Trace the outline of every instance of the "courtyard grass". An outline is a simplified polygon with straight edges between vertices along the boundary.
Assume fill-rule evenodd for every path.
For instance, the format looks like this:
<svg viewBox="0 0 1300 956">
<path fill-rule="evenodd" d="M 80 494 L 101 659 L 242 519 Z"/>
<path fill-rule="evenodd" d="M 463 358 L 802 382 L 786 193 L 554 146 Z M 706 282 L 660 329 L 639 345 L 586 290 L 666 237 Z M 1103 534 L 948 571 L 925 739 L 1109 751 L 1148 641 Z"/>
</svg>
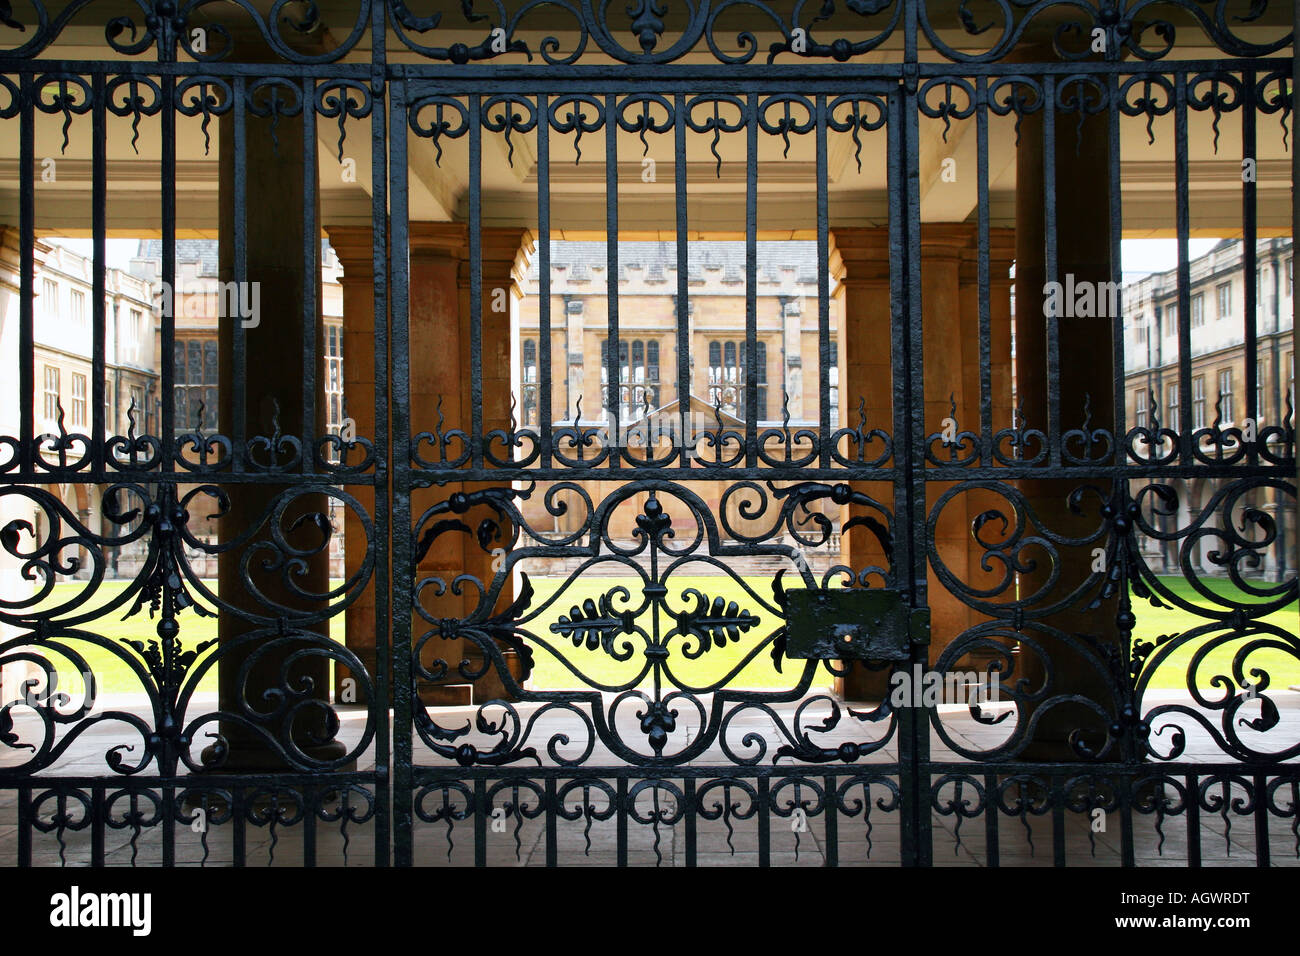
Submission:
<svg viewBox="0 0 1300 956">
<path fill-rule="evenodd" d="M 626 587 L 637 603 L 614 602 L 615 613 L 639 603 L 639 578 L 581 576 L 526 626 L 553 650 L 537 645 L 530 688 L 546 690 L 583 686 L 563 660 L 601 684 L 615 686 L 634 679 L 644 664 L 643 641 L 623 636 L 614 642 L 616 652 L 628 641 L 634 650 L 627 661 L 617 660 L 601 648 L 576 647 L 571 639 L 550 628 L 589 599 L 598 605 L 602 596 L 620 586 Z M 695 606 L 696 597 L 682 595 L 691 589 L 754 613 L 759 622 L 724 647 L 712 647 L 690 661 L 683 651 L 697 652 L 699 640 L 674 638 L 668 663 L 678 680 L 694 687 L 707 687 L 727 676 L 776 624 L 775 618 L 735 581 L 725 576 L 677 577 L 667 599 L 675 612 Z M 104 694 L 137 693 L 142 689 L 128 665 L 112 652 L 76 639 L 56 638 L 81 652 Z M 1160 635 L 1181 633 L 1204 624 L 1207 619 L 1177 607 L 1152 607 L 1144 600 L 1134 598 L 1135 638 L 1155 642 Z M 787 688 L 796 683 L 804 662 L 785 660 L 780 673 L 766 648 L 729 681 L 729 687 L 760 689 Z M 114 643 L 156 640 L 155 622 L 145 609 L 123 620 L 129 604 L 96 618 L 87 629 Z M 1269 673 L 1273 691 L 1300 684 L 1300 660 L 1281 651 L 1268 649 L 1251 654 L 1246 669 L 1261 667 Z M 1183 689 L 1187 665 L 1208 637 L 1187 643 L 1162 664 L 1149 685 L 1154 689 Z M 1210 690 L 1210 679 L 1217 674 L 1231 674 L 1232 657 L 1250 638 L 1237 638 L 1212 652 L 1197 673 L 1198 685 Z M 182 612 L 180 638 L 187 649 L 217 636 L 216 617 L 201 617 L 189 610 Z M 542 608 L 565 582 L 560 578 L 532 578 L 535 593 L 531 611 Z M 1199 607 L 1210 603 L 1179 576 L 1160 579 L 1174 594 Z M 1295 602 L 1263 619 L 1293 636 L 1298 631 L 1297 606 Z M 105 581 L 93 596 L 94 607 L 104 607 L 122 595 L 129 582 Z M 84 585 L 72 582 L 57 585 L 48 604 L 56 605 L 72 599 Z M 62 689 L 75 697 L 81 691 L 80 679 L 65 662 L 61 666 Z M 755 593 L 771 604 L 771 583 L 767 577 L 745 579 Z M 331 621 L 330 636 L 341 643 L 345 637 L 342 614 Z M 1234 591 L 1228 581 L 1214 580 L 1207 582 L 1214 593 L 1231 596 Z M 199 692 L 216 692 L 215 668 L 200 682 Z M 649 614 L 644 614 L 635 622 L 650 632 L 653 625 Z M 661 616 L 661 629 L 675 627 L 675 620 Z M 816 686 L 830 682 L 824 669 L 817 679 Z"/>
</svg>

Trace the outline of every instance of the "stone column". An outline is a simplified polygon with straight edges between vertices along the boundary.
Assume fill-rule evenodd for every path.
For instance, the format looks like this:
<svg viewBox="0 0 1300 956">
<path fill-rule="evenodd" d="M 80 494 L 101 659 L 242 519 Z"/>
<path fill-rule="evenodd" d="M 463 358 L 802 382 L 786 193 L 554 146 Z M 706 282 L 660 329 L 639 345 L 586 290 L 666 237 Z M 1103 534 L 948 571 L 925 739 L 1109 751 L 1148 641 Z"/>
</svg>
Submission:
<svg viewBox="0 0 1300 956">
<path fill-rule="evenodd" d="M 303 435 L 306 411 L 302 394 L 303 341 L 310 322 L 315 326 L 316 343 L 324 342 L 318 294 L 314 311 L 308 312 L 303 290 L 308 275 L 320 279 L 320 235 L 304 236 L 304 170 L 316 164 L 315 148 L 304 149 L 302 117 L 279 115 L 275 121 L 246 113 L 246 172 L 236 176 L 233 115 L 221 115 L 219 272 L 222 282 L 235 282 L 235 188 L 242 181 L 245 191 L 247 281 L 260 284 L 260 323 L 245 330 L 246 360 L 243 383 L 235 382 L 233 348 L 236 317 L 219 321 L 221 433 L 232 436 L 236 430 L 234 395 L 241 388 L 245 405 L 242 426 L 247 437 L 272 436 L 277 426 L 283 435 Z M 260 646 L 276 638 L 272 628 L 256 641 L 223 655 L 217 666 L 221 712 L 269 711 L 264 692 L 283 687 L 281 670 L 287 660 L 310 642 L 292 643 L 258 656 L 244 683 L 240 681 L 240 667 Z M 291 483 L 226 483 L 230 508 L 221 521 L 224 541 L 251 529 Z M 231 750 L 221 769 L 252 771 L 282 766 L 284 762 L 261 737 L 233 720 L 223 720 L 220 728 Z M 310 549 L 320 544 L 315 522 L 304 516 L 328 513 L 326 495 L 315 493 L 294 497 L 279 524 L 291 546 Z M 223 602 L 265 616 L 275 610 L 251 595 L 240 566 L 246 548 L 222 554 L 218 563 L 218 589 Z M 341 742 L 329 740 L 324 708 L 304 708 L 292 725 L 298 747 L 317 760 L 337 759 L 346 752 Z M 301 657 L 292 664 L 288 679 L 294 691 L 325 702 L 329 696 L 329 660 L 323 657 Z M 248 571 L 264 595 L 276 604 L 296 611 L 319 610 L 322 602 L 301 598 L 286 586 L 287 572 L 263 571 L 255 559 Z M 310 594 L 326 594 L 330 586 L 327 548 L 301 557 L 301 572 L 292 574 L 292 587 Z M 228 645 L 257 627 L 227 613 L 218 617 L 218 640 Z M 326 419 L 323 392 L 315 402 L 314 434 L 324 434 Z M 325 382 L 323 349 L 317 349 L 316 381 Z M 328 621 L 304 628 L 328 640 Z M 270 540 L 270 530 L 264 524 L 254 540 Z M 268 728 L 283 738 L 281 726 Z M 298 518 L 304 523 L 289 534 Z M 302 449 L 308 461 L 313 449 Z"/>
<path fill-rule="evenodd" d="M 357 437 L 373 438 L 377 432 L 375 386 L 375 326 L 374 315 L 373 230 L 368 226 L 327 226 L 330 242 L 344 268 L 340 281 L 343 294 L 343 362 L 345 415 L 353 420 Z M 376 579 L 345 612 L 345 644 L 365 665 L 373 677 L 376 665 L 376 643 L 379 638 L 379 625 L 376 612 L 376 589 L 389 585 Z M 350 508 L 344 508 L 345 577 L 350 576 L 364 561 L 367 544 L 365 532 L 360 520 Z M 372 486 L 356 485 L 347 489 L 373 519 L 375 514 L 375 494 Z M 341 699 L 341 681 L 348 676 L 346 668 L 337 667 L 335 677 L 335 699 Z M 363 682 L 357 681 L 357 703 L 365 703 Z"/>
<path fill-rule="evenodd" d="M 1016 377 L 1018 402 L 1023 405 L 1028 427 L 1048 430 L 1049 375 L 1044 290 L 1046 280 L 1043 115 L 1040 111 L 1023 116 L 1017 159 L 1016 212 Z M 1077 113 L 1058 120 L 1055 163 L 1059 282 L 1072 273 L 1075 283 L 1111 281 L 1108 159 L 1110 147 L 1106 112 L 1084 118 L 1080 133 Z M 1091 428 L 1114 428 L 1112 338 L 1112 318 L 1062 318 L 1058 320 L 1060 365 L 1055 384 L 1060 390 L 1061 433 L 1084 424 L 1086 395 L 1090 403 Z M 1096 746 L 1103 740 L 1106 723 L 1085 707 L 1069 703 L 1044 713 L 1026 758 L 1065 760 L 1078 758 L 1066 739 L 1077 728 Z M 1017 486 L 1047 529 L 1075 536 L 1097 526 L 1096 504 L 1089 502 L 1086 520 L 1069 512 L 1067 496 L 1085 481 L 1074 479 L 1026 479 Z M 1054 675 L 1048 695 L 1077 694 L 1104 704 L 1111 698 L 1093 663 L 1037 629 L 1025 633 L 1046 649 Z M 1043 623 L 1067 634 L 1087 634 L 1104 643 L 1118 640 L 1117 601 L 1111 598 L 1094 610 L 1083 609 L 1095 592 L 1074 606 L 1051 615 Z M 1052 604 L 1081 583 L 1091 574 L 1091 548 L 1058 549 L 1059 580 L 1051 592 L 1031 602 L 1030 608 Z M 1019 576 L 1020 594 L 1027 600 L 1044 587 L 1054 564 L 1039 548 L 1031 555 L 1038 567 Z M 1045 672 L 1039 657 L 1027 648 L 1020 653 L 1019 674 L 1037 689 Z M 1108 495 L 1109 483 L 1089 480 Z"/>
<path fill-rule="evenodd" d="M 437 433 L 441 416 L 443 433 L 454 429 L 470 432 L 468 326 L 460 299 L 458 272 L 467 252 L 466 224 L 451 222 L 412 222 L 409 227 L 410 265 L 409 279 L 410 325 L 410 410 L 412 434 Z M 416 580 L 439 577 L 448 588 L 440 597 L 428 586 L 419 597 L 423 607 L 437 618 L 465 618 L 477 603 L 472 586 L 457 595 L 451 589 L 456 576 L 476 572 L 467 565 L 466 556 L 475 545 L 471 536 L 459 533 L 439 534 L 417 565 Z M 447 662 L 448 671 L 444 679 L 420 683 L 418 690 L 421 701 L 429 705 L 464 705 L 473 701 L 473 686 L 458 672 L 461 661 L 474 654 L 463 638 L 434 638 L 421 656 L 426 665 L 438 658 Z M 412 491 L 412 521 L 416 522 L 427 508 L 467 488 L 461 481 Z M 425 442 L 418 451 L 427 460 L 438 461 L 438 448 Z M 415 617 L 413 635 L 416 640 L 430 627 L 422 618 Z M 465 450 L 458 440 L 447 447 L 447 458 L 454 459 Z"/>
<path fill-rule="evenodd" d="M 518 264 L 530 240 L 527 230 L 489 227 L 480 231 L 482 407 L 484 447 L 502 460 L 514 453 L 499 441 L 489 441 L 488 434 L 497 429 L 508 433 L 519 417 L 512 409 L 510 346 L 511 340 L 510 299 L 521 294 L 516 280 L 521 273 Z M 471 423 L 471 267 L 467 244 L 458 272 L 460 309 L 458 377 L 462 407 L 461 426 L 469 431 Z M 510 528 L 502 528 L 502 540 L 489 540 L 486 550 L 475 537 L 464 539 L 463 570 L 489 586 L 495 574 L 493 550 L 507 547 Z M 497 672 L 489 671 L 473 683 L 474 702 L 509 697 Z M 507 580 L 489 613 L 500 614 L 514 601 L 513 581 Z M 502 650 L 511 671 L 518 679 L 521 673 L 514 651 Z M 495 483 L 465 483 L 466 493 L 492 487 Z M 485 508 L 479 513 L 469 512 L 476 520 L 492 516 Z M 473 662 L 477 649 L 467 644 L 466 653 Z M 471 600 L 466 603 L 465 614 L 472 613 L 477 602 Z M 468 522 L 476 528 L 477 520 Z"/>
<path fill-rule="evenodd" d="M 471 402 L 468 233 L 464 223 L 412 222 L 409 227 L 409 379 L 412 434 L 471 430 Z M 331 228 L 330 236 L 344 266 L 345 398 L 360 435 L 373 431 L 373 287 L 370 228 Z M 513 295 L 513 268 L 524 235 L 520 231 L 486 231 L 482 253 L 484 319 L 482 333 L 484 432 L 510 428 L 511 377 L 509 309 L 494 311 L 493 289 L 501 287 Z M 430 586 L 421 593 L 422 604 L 435 618 L 466 618 L 475 611 L 479 595 L 467 585 L 458 596 L 450 590 L 455 578 L 466 573 L 490 584 L 494 554 L 481 549 L 473 532 L 488 510 L 478 508 L 461 517 L 472 532 L 439 534 L 417 564 L 416 579 L 441 578 L 449 589 L 439 597 Z M 471 683 L 458 672 L 462 659 L 477 669 L 481 658 L 474 644 L 458 639 L 430 641 L 422 658 L 426 664 L 441 658 L 449 667 L 443 679 L 420 682 L 419 697 L 425 705 L 463 705 L 505 695 L 499 678 L 491 672 Z M 348 645 L 373 657 L 375 632 L 373 595 L 348 609 Z M 428 507 L 457 493 L 491 486 L 483 483 L 452 482 L 412 492 L 412 515 L 415 522 Z M 424 441 L 418 451 L 427 460 L 438 460 L 437 445 Z M 508 583 L 495 607 L 500 612 L 514 599 Z M 416 640 L 428 629 L 428 623 L 416 616 L 413 626 Z M 447 456 L 454 459 L 463 449 L 455 440 L 447 448 Z M 348 542 L 360 537 L 357 547 L 365 549 L 359 526 Z M 498 457 L 504 453 L 499 444 L 493 447 Z M 373 497 L 359 498 L 372 505 Z"/>
<path fill-rule="evenodd" d="M 924 433 L 940 432 L 945 418 L 956 417 L 959 431 L 980 431 L 980 340 L 974 262 L 978 253 L 975 227 L 964 223 L 936 223 L 922 225 L 922 304 L 924 371 Z M 838 226 L 834 231 L 837 260 L 842 263 L 843 314 L 841 404 L 846 427 L 859 425 L 858 400 L 866 401 L 866 429 L 881 428 L 893 433 L 893 416 L 888 229 Z M 1010 363 L 1009 230 L 991 234 L 990 333 L 991 371 L 995 430 L 1010 422 Z M 979 568 L 980 547 L 971 536 L 971 521 L 985 506 L 980 494 L 972 494 L 947 505 L 936 528 L 935 546 L 943 562 L 960 580 L 969 581 Z M 982 617 L 944 588 L 932 570 L 928 572 L 932 659 Z M 844 537 L 845 562 L 855 568 L 885 563 L 878 542 L 866 527 L 850 528 Z M 849 699 L 879 699 L 886 686 L 886 673 L 856 669 L 839 686 Z M 894 485 L 886 482 L 853 482 L 854 490 L 871 497 L 893 513 Z M 924 514 L 952 484 L 931 482 Z M 872 515 L 872 509 L 851 505 L 847 516 Z M 935 452 L 944 461 L 945 448 Z M 906 450 L 896 442 L 897 453 Z"/>
<path fill-rule="evenodd" d="M 840 400 L 846 427 L 857 428 L 860 423 L 859 402 L 864 402 L 866 420 L 863 431 L 879 428 L 893 435 L 893 412 L 890 323 L 891 309 L 888 230 L 874 227 L 838 227 L 834 227 L 832 266 L 837 257 L 843 271 L 839 277 L 843 304 L 839 349 L 841 373 Z M 858 524 L 841 536 L 842 562 L 856 571 L 871 565 L 888 566 L 881 547 L 869 529 Z M 846 677 L 836 679 L 835 691 L 848 700 L 880 699 L 887 688 L 887 671 L 872 672 L 858 663 Z M 854 491 L 872 498 L 891 514 L 894 508 L 893 487 L 891 482 L 853 482 Z M 864 505 L 850 505 L 844 509 L 844 525 L 858 515 L 880 520 L 880 513 Z M 878 441 L 865 447 L 867 461 L 877 456 L 883 446 Z M 857 452 L 851 445 L 840 452 L 852 455 Z"/>
<path fill-rule="evenodd" d="M 923 434 L 942 433 L 946 419 L 955 419 L 957 432 L 979 432 L 979 334 L 977 312 L 972 313 L 969 291 L 961 288 L 962 261 L 974 237 L 974 229 L 968 224 L 928 223 L 921 226 L 924 391 Z M 970 494 L 951 501 L 938 516 L 933 547 L 939 559 L 960 581 L 968 582 L 979 563 L 967 516 Z M 932 662 L 979 617 L 944 586 L 930 565 L 927 570 L 931 629 L 930 657 Z M 939 498 L 954 486 L 952 482 L 930 482 L 926 486 L 927 497 L 922 510 L 926 521 Z M 939 444 L 931 449 L 936 459 L 947 464 L 954 449 L 959 460 L 969 457 L 975 450 L 968 444 L 948 449 Z"/>
</svg>

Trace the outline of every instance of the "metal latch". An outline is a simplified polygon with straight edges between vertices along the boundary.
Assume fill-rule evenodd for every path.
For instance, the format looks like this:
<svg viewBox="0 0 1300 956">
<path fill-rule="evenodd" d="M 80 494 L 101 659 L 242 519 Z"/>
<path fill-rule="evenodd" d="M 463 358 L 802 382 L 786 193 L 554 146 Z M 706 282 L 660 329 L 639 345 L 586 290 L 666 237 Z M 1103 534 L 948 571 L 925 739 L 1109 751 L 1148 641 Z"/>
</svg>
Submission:
<svg viewBox="0 0 1300 956">
<path fill-rule="evenodd" d="M 786 590 L 787 605 L 786 656 L 797 659 L 896 661 L 910 661 L 912 644 L 929 644 L 929 609 L 911 609 L 903 592 L 889 589 L 806 588 Z"/>
</svg>

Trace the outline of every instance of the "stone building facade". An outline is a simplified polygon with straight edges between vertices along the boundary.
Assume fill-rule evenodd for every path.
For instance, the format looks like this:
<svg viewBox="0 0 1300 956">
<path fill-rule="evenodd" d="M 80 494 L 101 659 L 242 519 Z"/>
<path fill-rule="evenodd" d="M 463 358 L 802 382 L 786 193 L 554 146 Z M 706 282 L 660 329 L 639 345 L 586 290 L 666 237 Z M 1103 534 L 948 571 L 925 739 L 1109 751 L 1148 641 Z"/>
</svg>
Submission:
<svg viewBox="0 0 1300 956">
<path fill-rule="evenodd" d="M 1292 242 L 1288 237 L 1257 240 L 1255 290 L 1256 344 L 1253 356 L 1246 349 L 1244 318 L 1247 312 L 1243 242 L 1227 238 L 1190 263 L 1191 411 L 1181 408 L 1177 270 L 1155 273 L 1130 283 L 1124 288 L 1126 351 L 1125 378 L 1127 418 L 1130 427 L 1180 430 L 1188 413 L 1192 431 L 1217 426 L 1224 430 L 1252 427 L 1258 432 L 1294 418 L 1294 372 Z M 1275 522 L 1277 537 L 1259 569 L 1242 567 L 1243 572 L 1283 581 L 1294 567 L 1295 516 L 1271 489 L 1257 489 L 1242 504 L 1258 507 Z M 1178 516 L 1154 517 L 1168 528 L 1187 527 L 1211 500 L 1222 483 L 1214 478 L 1170 479 L 1179 499 Z M 1143 546 L 1157 566 L 1176 574 L 1181 556 L 1174 543 L 1144 537 Z M 1223 574 L 1226 569 L 1212 560 L 1213 539 L 1193 544 L 1192 564 L 1207 574 Z M 1255 366 L 1255 412 L 1252 425 L 1247 390 L 1247 368 Z"/>
<path fill-rule="evenodd" d="M 689 244 L 686 342 L 691 359 L 686 424 L 682 426 L 679 359 L 677 249 L 674 241 L 624 241 L 619 244 L 617 289 L 608 279 L 606 242 L 555 240 L 550 250 L 550 375 L 542 374 L 540 259 L 535 251 L 520 286 L 514 368 L 519 424 L 536 431 L 542 410 L 541 382 L 549 382 L 552 428 L 597 429 L 612 440 L 617 419 L 619 439 L 632 448 L 649 442 L 652 448 L 700 440 L 704 433 L 744 428 L 748 382 L 746 328 L 745 242 L 713 239 Z M 789 428 L 791 434 L 816 432 L 820 419 L 816 243 L 807 239 L 757 242 L 757 282 L 755 291 L 757 416 L 760 430 Z M 828 304 L 832 342 L 827 370 L 832 428 L 840 426 L 838 286 L 833 284 Z M 613 414 L 610 407 L 609 301 L 615 290 L 619 299 L 618 400 Z M 568 531 L 574 512 L 549 517 L 542 493 L 529 501 L 526 514 L 542 528 L 554 520 L 556 531 Z M 726 483 L 702 482 L 697 491 L 716 510 Z M 737 530 L 754 531 L 765 522 L 743 518 L 733 504 L 728 520 Z M 631 535 L 633 511 L 614 523 L 616 536 Z M 822 564 L 839 555 L 835 546 L 817 556 Z M 796 454 L 807 448 L 806 437 L 794 440 Z M 611 481 L 597 487 L 602 497 L 618 483 Z M 839 529 L 838 508 L 830 517 Z"/>
<path fill-rule="evenodd" d="M 33 313 L 34 406 L 37 433 L 45 436 L 41 450 L 48 460 L 57 461 L 59 436 L 93 435 L 94 396 L 93 319 L 94 277 L 93 260 L 53 240 L 46 245 L 34 279 L 35 299 Z M 158 370 L 151 288 L 148 282 L 121 269 L 105 269 L 105 341 L 103 398 L 105 430 L 110 435 L 127 433 L 133 416 L 137 433 L 145 434 L 147 403 L 157 388 Z M 71 484 L 46 486 L 91 529 L 99 530 L 103 519 L 103 485 Z M 94 568 L 83 553 L 78 575 L 89 576 Z M 39 526 L 43 513 L 37 508 L 29 518 Z M 118 573 L 116 553 L 106 574 Z"/>
<path fill-rule="evenodd" d="M 44 244 L 34 283 L 34 403 L 37 433 L 48 435 L 46 455 L 56 455 L 53 442 L 62 429 L 72 436 L 92 433 L 93 367 L 92 332 L 93 261 L 54 239 Z M 161 241 L 141 240 L 129 270 L 106 268 L 104 420 L 107 436 L 160 434 L 161 397 L 160 316 L 165 300 L 161 284 Z M 177 436 L 198 429 L 210 435 L 218 432 L 218 335 L 222 298 L 217 273 L 217 243 L 211 240 L 181 240 L 177 242 L 176 287 L 170 304 L 176 321 L 174 423 Z M 323 391 L 329 430 L 339 432 L 346 416 L 343 392 L 342 317 L 339 264 L 326 243 L 323 247 L 322 296 L 326 372 Z M 93 530 L 101 529 L 104 485 L 74 483 L 48 487 Z M 135 575 L 145 555 L 144 540 L 109 551 L 111 563 L 105 572 L 110 577 Z M 334 515 L 338 532 L 331 545 L 331 575 L 342 577 L 344 552 L 342 516 Z M 216 575 L 216 558 L 193 550 L 188 556 L 201 578 Z M 83 560 L 80 574 L 91 574 L 91 565 Z"/>
<path fill-rule="evenodd" d="M 262 315 L 242 319 L 234 314 L 237 301 L 249 307 L 261 297 L 249 292 L 239 301 L 219 276 L 218 241 L 207 239 L 183 239 L 176 242 L 175 286 L 169 303 L 175 318 L 174 354 L 175 388 L 173 405 L 175 434 L 219 432 L 219 332 L 222 321 L 248 321 L 253 327 L 262 320 Z M 318 344 L 324 354 L 325 372 L 321 400 L 325 403 L 327 428 L 334 433 L 341 431 L 346 414 L 343 392 L 342 309 L 339 275 L 341 268 L 327 242 L 321 242 L 322 283 L 320 287 L 324 341 Z M 155 312 L 167 306 L 167 296 L 161 289 L 162 241 L 142 239 L 130 270 L 152 285 Z M 337 531 L 330 544 L 330 575 L 336 578 L 344 576 L 343 518 L 335 512 L 330 517 Z M 202 577 L 216 576 L 217 558 L 194 551 L 190 557 Z M 151 394 L 151 414 L 159 414 L 160 401 Z"/>
</svg>

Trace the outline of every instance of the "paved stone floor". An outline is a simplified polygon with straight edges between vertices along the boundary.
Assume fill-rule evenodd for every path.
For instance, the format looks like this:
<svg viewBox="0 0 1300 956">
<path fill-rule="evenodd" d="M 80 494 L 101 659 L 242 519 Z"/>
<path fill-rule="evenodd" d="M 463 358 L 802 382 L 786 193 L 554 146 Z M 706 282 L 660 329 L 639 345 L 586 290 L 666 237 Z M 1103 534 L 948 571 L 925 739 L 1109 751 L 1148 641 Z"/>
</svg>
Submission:
<svg viewBox="0 0 1300 956">
<path fill-rule="evenodd" d="M 715 788 L 704 797 L 694 823 L 695 862 L 702 866 L 758 865 L 759 822 L 746 793 Z M 834 854 L 841 865 L 897 865 L 901 836 L 888 789 L 876 783 L 867 802 L 859 785 L 844 800 L 856 813 L 836 816 Z M 1216 805 L 1226 785 L 1232 800 L 1246 800 L 1245 780 L 1214 784 L 1198 812 L 1201 860 L 1207 866 L 1254 866 L 1257 819 L 1250 803 Z M 627 863 L 634 865 L 682 866 L 688 861 L 688 826 L 668 792 L 659 791 L 660 824 L 653 826 L 655 791 L 645 788 L 633 803 L 638 817 L 627 825 Z M 520 813 L 505 816 L 486 832 L 486 860 L 491 865 L 545 865 L 546 859 L 545 817 L 537 812 L 539 797 L 525 786 L 519 792 Z M 429 865 L 471 865 L 475 858 L 472 820 L 436 817 L 444 802 L 438 789 L 420 805 L 432 821 L 416 820 L 415 861 Z M 1054 815 L 1048 813 L 995 813 L 1000 865 L 1053 865 Z M 985 866 L 990 862 L 986 815 L 968 818 L 934 809 L 931 814 L 933 857 L 936 866 Z M 1188 858 L 1188 812 L 1133 815 L 1134 845 L 1138 865 L 1186 866 Z M 827 820 L 813 809 L 802 832 L 793 817 L 770 816 L 770 861 L 773 865 L 822 866 L 829 860 Z M 1069 866 L 1118 865 L 1122 833 L 1119 814 L 1111 814 L 1104 830 L 1095 832 L 1088 813 L 1066 812 L 1060 827 Z M 555 823 L 558 863 L 612 865 L 618 861 L 615 819 L 585 821 L 578 818 Z M 316 822 L 316 862 L 321 865 L 366 865 L 374 861 L 375 822 Z M 248 865 L 302 865 L 303 826 L 269 823 L 270 812 L 246 827 L 245 850 Z M 120 723 L 106 721 L 92 726 L 67 753 L 53 775 L 109 776 L 103 754 L 131 738 Z M 1275 791 L 1267 818 L 1269 859 L 1274 865 L 1300 866 L 1300 821 L 1290 786 Z M 128 823 L 104 832 L 105 860 L 111 865 L 151 865 L 162 861 L 160 829 L 144 826 L 137 835 Z M 177 862 L 197 865 L 207 849 L 207 865 L 228 865 L 235 859 L 232 826 L 213 825 L 206 836 L 181 825 L 176 830 Z M 40 865 L 85 865 L 90 859 L 90 828 L 33 833 L 32 861 Z M 945 731 L 957 747 L 989 749 L 1007 736 L 1003 725 L 987 726 L 974 721 L 964 707 L 943 707 L 940 712 Z M 1240 728 L 1248 744 L 1273 749 L 1300 741 L 1300 691 L 1275 693 L 1280 722 L 1263 735 Z M 576 753 L 586 741 L 578 719 L 554 711 L 540 718 L 531 739 L 545 759 L 545 743 L 554 733 L 567 733 L 573 743 L 561 752 Z M 775 743 L 782 736 L 772 717 L 758 710 L 739 715 L 729 736 L 736 751 L 752 755 L 741 740 L 751 734 Z M 1210 736 L 1192 720 L 1180 721 L 1188 739 L 1182 762 L 1229 762 Z M 16 794 L 0 789 L 0 863 L 15 863 L 17 835 Z M 884 725 L 842 721 L 840 726 L 815 738 L 824 747 L 880 734 Z M 350 745 L 361 739 L 367 715 L 363 708 L 342 707 L 340 738 Z M 959 796 L 953 782 L 940 789 L 940 805 L 977 807 L 978 796 L 968 782 Z M 699 729 L 699 717 L 680 720 L 665 752 L 680 750 Z M 474 708 L 441 708 L 435 714 L 443 726 L 463 726 L 475 716 Z M 617 725 L 629 741 L 638 739 L 635 703 L 618 714 Z M 716 743 L 692 765 L 726 767 L 731 762 Z M 894 740 L 858 764 L 888 764 L 898 759 Z M 936 734 L 931 734 L 933 760 L 963 760 Z M 20 740 L 33 739 L 36 722 L 19 715 L 14 728 Z M 585 764 L 591 767 L 620 764 L 599 746 Z M 24 753 L 0 747 L 0 767 L 15 766 Z M 804 728 L 814 727 L 828 711 L 816 704 L 804 718 Z M 104 709 L 140 709 L 138 700 L 104 700 Z M 772 708 L 788 727 L 798 703 Z M 580 808 L 581 787 L 569 793 L 565 806 Z M 373 769 L 373 744 L 358 765 L 359 770 Z M 509 786 L 495 797 L 494 807 L 513 800 Z M 608 806 L 596 788 L 590 800 L 598 812 Z M 795 795 L 788 783 L 779 792 L 778 806 Z M 526 722 L 538 705 L 519 705 L 520 718 Z M 1187 698 L 1171 694 L 1146 703 L 1174 703 Z M 146 800 L 138 805 L 147 822 L 154 811 Z M 819 784 L 827 766 L 808 770 Z M 526 778 L 530 762 L 510 765 Z M 117 805 L 116 821 L 124 818 L 126 802 Z M 197 700 L 194 708 L 212 707 L 215 701 Z M 815 800 L 804 785 L 799 798 Z M 50 819 L 52 803 L 39 816 Z M 761 764 L 771 765 L 770 749 Z"/>
</svg>

